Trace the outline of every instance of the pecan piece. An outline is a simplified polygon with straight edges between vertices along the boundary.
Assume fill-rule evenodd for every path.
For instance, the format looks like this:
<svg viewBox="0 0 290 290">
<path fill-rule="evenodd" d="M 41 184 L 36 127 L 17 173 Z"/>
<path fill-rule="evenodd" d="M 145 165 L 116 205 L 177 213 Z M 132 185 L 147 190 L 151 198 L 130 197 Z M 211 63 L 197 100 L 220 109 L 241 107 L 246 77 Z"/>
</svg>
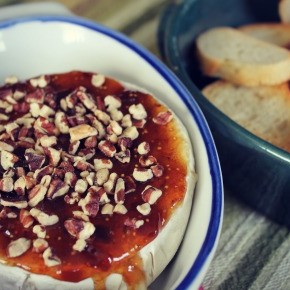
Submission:
<svg viewBox="0 0 290 290">
<path fill-rule="evenodd" d="M 136 181 L 145 182 L 151 179 L 152 177 L 153 179 L 153 174 L 151 169 L 139 168 L 135 168 L 133 172 L 133 177 Z"/>
<path fill-rule="evenodd" d="M 78 204 L 78 205 L 82 207 L 83 212 L 87 215 L 95 218 L 99 210 L 99 205 L 101 196 L 105 193 L 104 189 L 100 187 L 92 186 L 91 186 L 88 191 L 88 193 L 85 198 L 81 199 Z"/>
<path fill-rule="evenodd" d="M 121 151 L 115 154 L 115 158 L 122 163 L 130 163 L 131 155 L 131 153 L 129 149 L 124 150 L 126 151 Z"/>
<path fill-rule="evenodd" d="M 113 164 L 111 160 L 110 159 L 102 158 L 98 158 L 94 159 L 94 167 L 95 171 L 97 171 L 104 168 L 111 169 L 113 166 Z"/>
<path fill-rule="evenodd" d="M 31 215 L 28 210 L 22 209 L 20 211 L 19 217 L 20 221 L 22 224 L 24 228 L 28 228 L 33 225 L 34 220 L 32 216 Z"/>
<path fill-rule="evenodd" d="M 120 178 L 118 178 L 116 183 L 114 197 L 115 202 L 118 203 L 123 204 L 125 199 L 125 184 L 124 179 Z"/>
<path fill-rule="evenodd" d="M 135 140 L 137 137 L 138 139 L 139 133 L 136 127 L 134 126 L 131 127 L 127 127 L 123 132 L 121 136 L 122 137 L 126 137 L 132 139 L 130 140 Z"/>
<path fill-rule="evenodd" d="M 150 149 L 150 146 L 148 142 L 144 141 L 145 142 L 140 143 L 137 148 L 137 152 L 141 155 L 145 155 L 149 153 Z"/>
<path fill-rule="evenodd" d="M 23 237 L 9 243 L 9 244 L 7 248 L 8 257 L 11 258 L 18 257 L 22 255 L 29 250 L 29 249 L 31 245 L 31 241 Z"/>
<path fill-rule="evenodd" d="M 80 220 L 75 219 L 71 218 L 73 219 L 69 219 L 64 222 L 64 225 L 66 229 L 70 235 L 77 238 L 78 239 L 82 239 L 86 240 L 87 239 L 93 234 L 95 230 L 95 226 L 91 223 Z"/>
<path fill-rule="evenodd" d="M 46 230 L 44 226 L 40 225 L 35 225 L 33 228 L 33 233 L 35 233 L 36 234 L 38 238 L 40 238 L 44 239 L 46 236 Z"/>
<path fill-rule="evenodd" d="M 60 160 L 61 156 L 61 151 L 59 150 L 57 150 L 51 147 L 44 147 L 43 149 L 46 156 L 48 156 L 49 160 L 49 162 L 53 167 L 57 167 L 58 164 Z"/>
<path fill-rule="evenodd" d="M 153 117 L 153 122 L 159 125 L 165 125 L 169 123 L 172 119 L 173 118 L 173 114 L 169 111 L 164 111 L 166 112 L 162 112 L 158 113 L 156 117 Z"/>
<path fill-rule="evenodd" d="M 160 177 L 162 176 L 164 171 L 164 167 L 162 165 L 158 164 L 156 165 L 154 165 L 150 167 L 152 171 L 154 176 L 156 177 Z"/>
<path fill-rule="evenodd" d="M 151 205 L 155 203 L 161 196 L 162 195 L 162 191 L 161 190 L 149 185 L 147 185 L 143 191 L 141 193 L 142 198 L 145 202 L 150 204 Z"/>
<path fill-rule="evenodd" d="M 30 170 L 31 171 L 35 172 L 36 170 L 41 168 L 45 161 L 45 156 L 43 155 L 38 154 L 37 152 L 32 149 L 26 149 L 24 156 L 26 160 Z"/>
<path fill-rule="evenodd" d="M 47 190 L 47 188 L 40 184 L 38 184 L 30 190 L 28 197 L 29 200 L 28 203 L 29 206 L 34 207 L 41 202 L 44 198 L 46 194 Z"/>
<path fill-rule="evenodd" d="M 30 213 L 41 225 L 46 226 L 54 225 L 54 224 L 58 223 L 59 219 L 58 216 L 54 215 L 49 215 L 38 209 L 34 208 L 33 207 L 30 211 Z"/>
<path fill-rule="evenodd" d="M 116 148 L 115 147 L 110 141 L 106 140 L 103 140 L 99 142 L 98 147 L 102 153 L 108 157 L 112 157 L 114 156 L 116 152 Z"/>
<path fill-rule="evenodd" d="M 98 134 L 98 132 L 95 128 L 90 126 L 90 125 L 85 124 L 81 124 L 81 125 L 76 126 L 69 129 L 69 130 L 71 141 L 75 141 L 87 138 L 87 137 L 94 136 Z"/>
<path fill-rule="evenodd" d="M 142 204 L 137 206 L 136 208 L 138 211 L 139 212 L 143 215 L 145 216 L 150 214 L 151 211 L 151 207 L 149 203 L 144 203 Z"/>
<path fill-rule="evenodd" d="M 47 267 L 51 267 L 56 266 L 60 264 L 61 264 L 61 260 L 55 255 L 50 247 L 49 247 L 43 252 L 43 256 L 44 262 Z"/>
<path fill-rule="evenodd" d="M 0 180 L 0 190 L 4 192 L 10 192 L 12 191 L 14 187 L 13 183 L 13 179 L 10 177 L 5 177 Z"/>
<path fill-rule="evenodd" d="M 49 246 L 47 241 L 41 238 L 38 238 L 33 241 L 33 251 L 37 253 L 43 253 Z"/>
<path fill-rule="evenodd" d="M 94 74 L 93 76 L 92 74 L 91 82 L 93 86 L 97 87 L 101 87 L 105 82 L 105 76 L 101 74 Z"/>
<path fill-rule="evenodd" d="M 47 197 L 53 199 L 54 199 L 61 196 L 65 195 L 69 190 L 69 185 L 68 185 L 63 181 L 60 179 L 56 178 L 55 180 L 54 178 L 50 184 L 47 194 Z"/>
<path fill-rule="evenodd" d="M 4 150 L 2 151 L 1 152 L 1 160 L 0 162 L 3 169 L 6 170 L 14 166 L 14 165 L 19 159 L 18 157 L 10 152 Z"/>
<path fill-rule="evenodd" d="M 129 112 L 132 116 L 134 119 L 139 120 L 145 119 L 147 117 L 147 113 L 144 107 L 141 103 L 140 103 L 136 105 L 134 104 L 129 107 Z"/>
</svg>

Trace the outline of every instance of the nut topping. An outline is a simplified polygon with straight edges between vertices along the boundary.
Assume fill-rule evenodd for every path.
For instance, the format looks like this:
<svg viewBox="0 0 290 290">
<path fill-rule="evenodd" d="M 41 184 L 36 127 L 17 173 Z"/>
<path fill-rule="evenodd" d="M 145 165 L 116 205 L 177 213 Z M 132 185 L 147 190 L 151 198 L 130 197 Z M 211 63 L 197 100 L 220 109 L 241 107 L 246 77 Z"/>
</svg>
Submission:
<svg viewBox="0 0 290 290">
<path fill-rule="evenodd" d="M 61 264 L 61 260 L 55 255 L 50 247 L 48 247 L 43 253 L 43 257 L 45 265 L 48 267 L 53 267 Z"/>
<path fill-rule="evenodd" d="M 147 186 L 146 186 L 142 193 L 141 192 L 142 198 L 145 202 L 150 204 L 151 205 L 155 203 L 160 197 L 162 195 L 162 191 L 161 190 L 149 185 Z"/>
<path fill-rule="evenodd" d="M 79 140 L 84 139 L 91 136 L 95 136 L 99 133 L 98 132 L 95 128 L 90 126 L 86 124 L 82 124 L 71 128 L 69 130 L 71 141 L 75 141 Z"/>
<path fill-rule="evenodd" d="M 47 241 L 41 238 L 39 238 L 33 241 L 33 251 L 37 253 L 43 253 L 49 246 Z"/>
<path fill-rule="evenodd" d="M 54 225 L 54 224 L 58 223 L 59 219 L 58 216 L 54 215 L 49 215 L 38 209 L 34 208 L 33 207 L 30 211 L 30 213 L 41 225 L 46 226 Z"/>
<path fill-rule="evenodd" d="M 22 237 L 23 238 L 20 238 L 11 242 L 10 243 L 7 248 L 8 256 L 8 257 L 13 258 L 23 255 L 26 251 L 27 252 L 31 245 L 31 241 L 27 239 Z"/>
<path fill-rule="evenodd" d="M 166 112 L 162 112 L 158 113 L 158 115 L 152 119 L 154 123 L 158 124 L 159 125 L 165 125 L 169 123 L 172 119 L 173 118 L 173 114 L 169 111 L 164 111 Z"/>
<path fill-rule="evenodd" d="M 144 182 L 153 178 L 153 174 L 151 169 L 139 168 L 135 168 L 133 174 L 134 179 L 137 181 Z"/>
</svg>

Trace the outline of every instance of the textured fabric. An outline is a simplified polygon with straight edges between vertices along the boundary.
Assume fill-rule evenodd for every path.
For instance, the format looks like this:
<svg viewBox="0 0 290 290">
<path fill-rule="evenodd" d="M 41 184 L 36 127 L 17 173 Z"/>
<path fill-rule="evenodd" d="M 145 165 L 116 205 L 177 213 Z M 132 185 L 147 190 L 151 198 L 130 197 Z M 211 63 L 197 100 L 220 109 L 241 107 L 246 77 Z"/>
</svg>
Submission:
<svg viewBox="0 0 290 290">
<path fill-rule="evenodd" d="M 216 254 L 200 289 L 205 290 L 213 289 L 228 290 L 239 290 L 248 289 L 252 290 L 263 289 L 267 290 L 290 289 L 290 238 L 288 229 L 277 224 L 258 214 L 226 192 L 225 197 L 225 209 L 223 227 L 220 240 Z M 171 0 L 58 0 L 77 15 L 88 18 L 122 32 L 150 50 L 154 54 L 159 56 L 156 41 L 156 31 L 161 11 Z M 37 2 L 32 0 L 17 1 L 13 0 L 0 0 L 0 5 Z"/>
</svg>

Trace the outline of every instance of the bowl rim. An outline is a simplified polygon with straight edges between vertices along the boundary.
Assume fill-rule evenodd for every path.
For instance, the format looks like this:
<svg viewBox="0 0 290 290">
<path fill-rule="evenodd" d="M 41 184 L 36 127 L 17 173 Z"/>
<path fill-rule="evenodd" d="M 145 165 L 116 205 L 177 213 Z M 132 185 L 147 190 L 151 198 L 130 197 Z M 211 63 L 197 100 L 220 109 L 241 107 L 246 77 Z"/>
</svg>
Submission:
<svg viewBox="0 0 290 290">
<path fill-rule="evenodd" d="M 217 120 L 225 126 L 229 127 L 231 131 L 235 132 L 241 136 L 246 142 L 247 146 L 252 148 L 266 155 L 267 157 L 276 159 L 283 163 L 290 163 L 290 153 L 266 141 L 252 133 L 231 119 L 225 114 L 217 108 L 204 96 L 200 90 L 194 83 L 189 76 L 183 63 L 180 51 L 178 44 L 180 19 L 184 18 L 184 15 L 196 0 L 185 0 L 179 3 L 173 3 L 167 6 L 162 15 L 161 18 L 158 29 L 158 44 L 162 57 L 168 65 L 184 83 L 192 94 L 198 96 L 200 103 L 204 106 L 203 110 L 209 111 L 214 117 Z"/>
<path fill-rule="evenodd" d="M 54 22 L 67 23 L 83 27 L 105 35 L 123 44 L 136 53 L 152 66 L 167 82 L 177 94 L 190 112 L 199 130 L 202 137 L 208 158 L 208 165 L 211 173 L 212 189 L 212 202 L 210 219 L 205 238 L 198 254 L 194 262 L 191 266 L 188 272 L 176 289 L 185 289 L 190 287 L 212 257 L 212 255 L 217 245 L 221 230 L 223 215 L 223 190 L 222 175 L 217 152 L 211 133 L 204 116 L 198 105 L 184 85 L 170 70 L 166 65 L 161 62 L 158 58 L 145 48 L 128 37 L 121 33 L 108 27 L 84 18 L 76 16 L 62 16 L 56 15 L 50 16 L 42 15 L 38 16 L 18 17 L 0 22 L 0 31 L 4 29 L 30 22 Z"/>
</svg>

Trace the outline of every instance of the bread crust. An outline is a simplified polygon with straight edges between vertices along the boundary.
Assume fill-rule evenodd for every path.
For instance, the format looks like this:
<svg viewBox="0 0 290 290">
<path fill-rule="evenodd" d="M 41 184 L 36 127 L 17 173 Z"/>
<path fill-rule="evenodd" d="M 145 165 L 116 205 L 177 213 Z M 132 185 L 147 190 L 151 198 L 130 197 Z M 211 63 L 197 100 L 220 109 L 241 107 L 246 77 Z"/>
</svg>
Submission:
<svg viewBox="0 0 290 290">
<path fill-rule="evenodd" d="M 215 77 L 219 77 L 237 84 L 249 86 L 268 85 L 275 85 L 280 84 L 290 79 L 290 53 L 288 50 L 254 38 L 241 32 L 236 29 L 225 27 L 211 29 L 200 35 L 197 39 L 197 55 L 200 62 L 203 73 L 209 76 Z"/>
<path fill-rule="evenodd" d="M 289 138 L 290 134 L 290 117 L 289 113 L 290 105 L 290 94 L 288 82 L 274 86 L 267 86 L 249 87 L 233 84 L 229 82 L 220 80 L 212 83 L 204 88 L 202 92 L 206 98 L 210 101 L 220 110 L 235 122 L 262 139 L 270 143 L 287 151 L 290 151 L 290 142 Z"/>
</svg>

